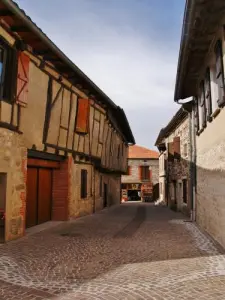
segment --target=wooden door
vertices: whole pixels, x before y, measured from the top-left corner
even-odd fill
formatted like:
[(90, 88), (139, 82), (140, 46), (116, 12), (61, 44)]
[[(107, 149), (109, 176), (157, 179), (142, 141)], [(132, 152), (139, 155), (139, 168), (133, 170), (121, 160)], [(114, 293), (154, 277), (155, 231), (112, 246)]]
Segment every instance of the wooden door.
[(52, 190), (52, 170), (50, 169), (44, 169), (40, 168), (39, 171), (38, 193), (38, 224), (51, 220), (51, 210)]
[(37, 223), (37, 198), (38, 200), (37, 195), (38, 173), (38, 169), (36, 168), (28, 168), (27, 171), (27, 192), (26, 211), (26, 227), (30, 227), (36, 225)]

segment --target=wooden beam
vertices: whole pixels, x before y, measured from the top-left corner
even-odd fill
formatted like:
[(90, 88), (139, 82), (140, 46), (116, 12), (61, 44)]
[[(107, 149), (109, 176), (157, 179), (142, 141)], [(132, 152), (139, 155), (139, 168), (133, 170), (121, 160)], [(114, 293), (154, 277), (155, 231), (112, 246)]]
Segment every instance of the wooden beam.
[(12, 26), (10, 27), (11, 31), (16, 32), (30, 32), (29, 28), (26, 26)]
[(14, 14), (9, 10), (5, 9), (1, 9), (0, 12), (0, 16), (13, 16)]
[(39, 167), (50, 168), (54, 168), (59, 169), (60, 167), (60, 163), (56, 161), (45, 160), (41, 159), (33, 158), (28, 158), (28, 160), (27, 165), (30, 166)]

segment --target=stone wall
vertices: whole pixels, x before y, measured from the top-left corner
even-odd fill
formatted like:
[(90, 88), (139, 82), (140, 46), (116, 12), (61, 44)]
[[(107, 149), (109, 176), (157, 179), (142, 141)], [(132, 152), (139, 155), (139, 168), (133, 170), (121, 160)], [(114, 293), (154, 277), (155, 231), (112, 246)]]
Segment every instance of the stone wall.
[(0, 173), (4, 173), (6, 176), (6, 203), (5, 236), (5, 240), (7, 241), (23, 236), (25, 231), (26, 191), (27, 160), (27, 151), (23, 139), (22, 135), (8, 130), (6, 129), (0, 128)]
[(150, 159), (146, 160), (140, 159), (129, 159), (128, 161), (128, 165), (130, 168), (130, 175), (123, 175), (122, 178), (122, 183), (140, 183), (141, 181), (139, 175), (139, 166), (149, 166), (152, 172), (152, 180), (153, 184), (155, 184), (159, 182), (159, 163), (158, 159)]
[[(168, 199), (169, 205), (173, 205), (175, 202), (175, 194), (173, 181), (177, 182), (176, 183), (176, 194), (177, 208), (185, 213), (189, 214), (191, 205), (190, 200), (189, 186), (190, 176), (190, 138), (189, 121), (188, 117), (177, 126), (165, 140), (167, 148), (167, 176), (169, 185), (168, 194), (169, 192)], [(174, 137), (180, 136), (180, 159), (173, 158), (173, 161), (168, 160), (169, 155), (168, 154), (168, 143), (173, 142)], [(187, 178), (187, 204), (183, 202), (182, 185), (182, 180)]]

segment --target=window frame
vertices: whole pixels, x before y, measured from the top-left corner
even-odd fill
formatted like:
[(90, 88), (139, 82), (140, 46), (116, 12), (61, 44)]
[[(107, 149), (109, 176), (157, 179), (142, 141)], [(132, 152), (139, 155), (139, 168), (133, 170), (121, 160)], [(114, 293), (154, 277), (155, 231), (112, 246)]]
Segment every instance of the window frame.
[[(141, 170), (141, 181), (149, 181), (150, 179), (150, 171), (149, 166), (140, 166)], [(146, 171), (148, 172), (145, 171), (143, 174), (143, 170), (148, 170)], [(144, 173), (145, 176), (143, 176)]]
[[(220, 39), (216, 42), (214, 50), (216, 59), (215, 66), (215, 76), (218, 93), (218, 97), (217, 102), (219, 107), (220, 107), (224, 106), (225, 100), (225, 90), (224, 71), (223, 59), (222, 40)], [(223, 86), (220, 86), (221, 85)]]
[(3, 101), (12, 104), (14, 103), (16, 98), (17, 74), (17, 66), (18, 64), (17, 51), (15, 47), (9, 44), (7, 40), (6, 40), (2, 37), (0, 37), (0, 46), (3, 50), (3, 65), (2, 70), (3, 78), (3, 82), (0, 81), (0, 101)]

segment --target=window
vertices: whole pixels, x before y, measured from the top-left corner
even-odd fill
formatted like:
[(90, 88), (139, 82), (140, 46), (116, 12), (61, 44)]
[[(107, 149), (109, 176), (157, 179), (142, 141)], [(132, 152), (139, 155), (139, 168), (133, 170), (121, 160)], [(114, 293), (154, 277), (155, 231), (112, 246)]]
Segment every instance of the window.
[(182, 180), (183, 184), (183, 202), (186, 203), (187, 203), (187, 180), (185, 179)]
[(183, 147), (184, 158), (185, 157), (189, 156), (188, 155), (187, 150), (187, 143), (185, 143)]
[(89, 99), (85, 99), (79, 98), (78, 101), (77, 109), (76, 124), (76, 133), (82, 134), (86, 134), (88, 133), (89, 121), (89, 116), (90, 106)]
[(129, 165), (127, 168), (127, 175), (131, 175), (132, 174), (131, 169), (131, 167)]
[(117, 159), (121, 158), (120, 157), (120, 145), (118, 145), (118, 148)]
[(83, 169), (81, 171), (81, 196), (82, 200), (83, 198), (87, 198), (87, 170)]
[(204, 82), (203, 80), (200, 84), (200, 105), (201, 109), (199, 111), (201, 115), (201, 122), (200, 124), (201, 128), (205, 128), (206, 126), (206, 119), (207, 113), (206, 109), (205, 96), (205, 89)]
[(224, 77), (223, 62), (222, 43), (222, 42), (220, 39), (215, 46), (216, 62), (216, 81), (218, 92), (218, 104), (220, 107), (224, 105), (225, 101), (224, 94)]
[(179, 137), (174, 137), (173, 143), (174, 145), (174, 158), (178, 159), (179, 161), (180, 157), (180, 137), (178, 136)]
[(102, 195), (102, 176), (100, 176), (100, 181), (99, 192), (101, 198)]
[(147, 180), (146, 181), (150, 180), (150, 173), (149, 166), (140, 166), (140, 179), (143, 181)]
[(160, 193), (161, 195), (163, 191), (162, 190), (162, 183), (160, 181)]
[(207, 114), (208, 120), (209, 120), (212, 113), (212, 106), (211, 89), (211, 84), (210, 73), (210, 69), (208, 68), (206, 72), (205, 81), (205, 100), (207, 108)]
[(12, 102), (15, 99), (16, 81), (16, 50), (9, 45), (8, 44), (5, 40), (1, 39), (0, 40), (0, 94), (1, 100), (4, 100), (8, 102)]
[(168, 154), (168, 159), (169, 161), (173, 161), (174, 159), (174, 144), (175, 143), (171, 142), (167, 144)]

